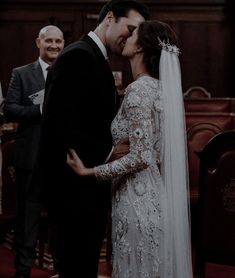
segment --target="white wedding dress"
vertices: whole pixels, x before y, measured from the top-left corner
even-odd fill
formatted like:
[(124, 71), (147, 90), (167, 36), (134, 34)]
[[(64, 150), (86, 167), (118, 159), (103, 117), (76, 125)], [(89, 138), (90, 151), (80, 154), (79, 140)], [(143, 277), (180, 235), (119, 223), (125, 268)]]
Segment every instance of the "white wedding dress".
[[(173, 267), (166, 260), (170, 254), (165, 246), (167, 241), (166, 235), (167, 223), (166, 194), (161, 175), (161, 150), (162, 146), (161, 133), (162, 128), (160, 124), (164, 124), (161, 83), (160, 81), (149, 76), (142, 76), (127, 87), (125, 96), (119, 111), (112, 124), (112, 134), (115, 145), (122, 139), (129, 138), (130, 146), (130, 152), (118, 160), (96, 167), (95, 172), (97, 179), (101, 180), (112, 179), (112, 246), (113, 250), (112, 265), (113, 267), (112, 278), (191, 278), (189, 277), (175, 275)], [(168, 260), (172, 262), (172, 257)]]

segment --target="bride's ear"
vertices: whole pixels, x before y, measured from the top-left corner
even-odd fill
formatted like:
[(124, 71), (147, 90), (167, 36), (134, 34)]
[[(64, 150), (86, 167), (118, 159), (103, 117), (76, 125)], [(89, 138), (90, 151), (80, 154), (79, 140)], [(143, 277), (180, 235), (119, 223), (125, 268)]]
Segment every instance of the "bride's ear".
[(141, 53), (143, 52), (143, 48), (141, 46), (137, 46), (137, 47), (135, 51), (136, 54)]

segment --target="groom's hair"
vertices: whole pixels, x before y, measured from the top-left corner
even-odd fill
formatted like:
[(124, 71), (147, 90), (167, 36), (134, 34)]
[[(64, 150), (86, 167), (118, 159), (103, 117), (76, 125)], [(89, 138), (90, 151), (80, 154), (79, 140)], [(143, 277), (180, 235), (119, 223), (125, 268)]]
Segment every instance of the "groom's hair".
[(102, 22), (109, 11), (112, 11), (114, 16), (118, 19), (118, 18), (123, 17), (127, 17), (130, 10), (134, 10), (136, 11), (143, 16), (145, 20), (148, 20), (149, 18), (149, 12), (147, 6), (141, 3), (134, 0), (111, 0), (104, 5), (100, 12), (98, 20), (98, 24), (100, 24)]

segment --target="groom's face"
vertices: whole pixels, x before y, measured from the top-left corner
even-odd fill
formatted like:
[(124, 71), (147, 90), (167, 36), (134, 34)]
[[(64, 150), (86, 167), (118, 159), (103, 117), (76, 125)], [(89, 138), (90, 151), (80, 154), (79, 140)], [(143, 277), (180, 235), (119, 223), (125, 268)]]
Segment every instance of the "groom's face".
[(125, 45), (127, 38), (132, 35), (133, 31), (139, 26), (139, 24), (145, 20), (143, 16), (136, 11), (134, 10), (130, 10), (127, 16), (127, 17), (114, 18), (112, 11), (107, 16), (107, 23), (108, 25), (106, 33), (106, 44), (107, 50), (113, 53), (122, 55), (121, 54)]

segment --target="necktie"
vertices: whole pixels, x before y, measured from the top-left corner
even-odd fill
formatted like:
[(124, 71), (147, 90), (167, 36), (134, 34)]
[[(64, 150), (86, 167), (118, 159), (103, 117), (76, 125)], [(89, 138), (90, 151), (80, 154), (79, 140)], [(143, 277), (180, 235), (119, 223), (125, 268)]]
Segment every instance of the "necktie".
[(51, 66), (49, 66), (46, 68), (45, 75), (45, 80), (46, 80), (48, 72), (49, 71)]

